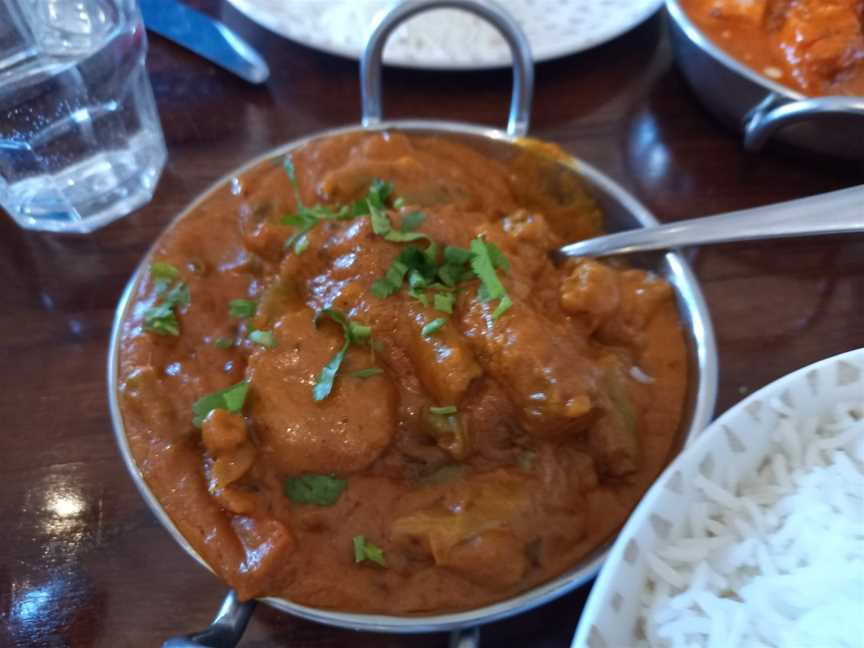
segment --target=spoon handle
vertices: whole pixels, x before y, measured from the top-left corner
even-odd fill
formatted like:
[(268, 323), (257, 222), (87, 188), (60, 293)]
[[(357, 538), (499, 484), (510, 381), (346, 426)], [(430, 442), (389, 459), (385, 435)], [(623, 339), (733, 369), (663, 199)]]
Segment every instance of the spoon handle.
[(216, 616), (205, 630), (190, 635), (180, 636), (170, 638), (162, 644), (162, 648), (233, 648), (238, 644), (255, 608), (256, 603), (254, 599), (243, 602), (239, 601), (235, 593), (232, 589), (226, 596)]
[(562, 247), (557, 254), (568, 257), (601, 256), (724, 242), (775, 238), (860, 232), (864, 234), (864, 185), (791, 201), (701, 218), (680, 221), (658, 226), (638, 229), (592, 238)]

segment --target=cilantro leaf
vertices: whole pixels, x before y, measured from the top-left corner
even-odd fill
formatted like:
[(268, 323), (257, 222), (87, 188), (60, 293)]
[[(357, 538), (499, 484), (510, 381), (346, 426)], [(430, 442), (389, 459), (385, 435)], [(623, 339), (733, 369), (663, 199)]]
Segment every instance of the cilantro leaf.
[(380, 298), (385, 298), (399, 290), (401, 286), (405, 276), (409, 269), (409, 265), (405, 261), (405, 251), (403, 251), (391, 265), (385, 273), (384, 277), (375, 281), (372, 286), (372, 291), (374, 295)]
[(332, 391), (334, 381), (340, 367), (348, 349), (349, 343), (346, 339), (342, 347), (326, 365), (322, 369), (317, 379), (313, 388), (313, 400), (318, 401), (324, 400)]
[(372, 229), (375, 234), (381, 236), (386, 236), (391, 232), (392, 226), (388, 216), (383, 206), (374, 205), (371, 199), (367, 199), (369, 209), (369, 213)]
[[(493, 257), (504, 257), (498, 248), (494, 247), (497, 252), (490, 251), (492, 247), (479, 237), (471, 241), (471, 250), (473, 254), (470, 263), (472, 268), (482, 283), (481, 288), (478, 292), (480, 299), (486, 301), (496, 299), (501, 300), (493, 315), (493, 320), (498, 318), (513, 304), (496, 273)], [(502, 260), (499, 258), (499, 265)]]
[(427, 216), (422, 212), (418, 211), (414, 211), (402, 218), (400, 231), (405, 232), (412, 232), (418, 229), (425, 220)]
[(384, 236), (385, 240), (393, 242), (410, 242), (424, 239), (432, 241), (431, 240), (428, 235), (420, 232), (407, 232), (396, 230), (391, 230)]
[(177, 282), (162, 298), (164, 302), (174, 306), (187, 306), (190, 302), (190, 295), (187, 287), (181, 282)]
[(288, 497), (294, 502), (300, 504), (311, 504), (324, 507), (331, 506), (336, 503), (347, 486), (347, 480), (337, 478), (333, 476), (310, 474), (299, 477), (286, 479), (283, 483), (283, 494)]
[(435, 310), (447, 313), (452, 315), (455, 296), (453, 293), (443, 293), (439, 292), (434, 295), (433, 302)]
[(357, 344), (367, 341), (371, 336), (372, 330), (370, 326), (357, 323), (358, 322), (349, 321), (348, 328), (349, 338), (350, 342)]
[(245, 400), (249, 385), (248, 383), (244, 381), (222, 390), (217, 391), (204, 396), (196, 401), (192, 406), (193, 418), (193, 425), (197, 428), (201, 427), (206, 416), (214, 409), (224, 409), (230, 412), (237, 413), (241, 411)]
[(377, 375), (382, 374), (383, 370), (377, 367), (370, 367), (355, 371), (349, 373), (350, 376), (359, 378), (363, 379)]
[(283, 163), (284, 168), (288, 176), (295, 199), (296, 205), (299, 212), (303, 209), (304, 205), (300, 196), (298, 184), (296, 178), (296, 174), (293, 160), (290, 156), (286, 156)]
[(458, 413), (458, 409), (455, 405), (446, 406), (434, 407), (436, 406), (429, 407), (429, 412), (434, 415), (452, 415)]
[(398, 285), (392, 283), (384, 279), (376, 279), (371, 286), (371, 291), (377, 298), (383, 299), (398, 291)]
[(466, 249), (453, 246), (446, 246), (444, 250), (444, 259), (447, 264), (459, 265), (463, 265), (469, 261), (472, 256), (472, 252)]
[(371, 327), (350, 321), (344, 314), (334, 309), (324, 309), (315, 315), (313, 322), (316, 327), (321, 319), (326, 316), (341, 326), (343, 330), (344, 342), (341, 348), (334, 356), (322, 369), (313, 387), (313, 400), (318, 401), (324, 400), (331, 393), (334, 381), (351, 343), (359, 344), (368, 340), (371, 336)]
[(410, 287), (408, 292), (410, 296), (420, 302), (423, 306), (428, 307), (429, 303), (429, 300), (424, 287), (422, 286), (413, 286), (415, 287)]
[(179, 323), (173, 309), (173, 304), (166, 302), (161, 302), (147, 309), (144, 313), (144, 329), (162, 336), (179, 336), (180, 331), (179, 327)]
[(150, 274), (154, 280), (157, 298), (154, 305), (145, 310), (143, 315), (144, 323), (144, 329), (156, 334), (166, 336), (179, 336), (180, 330), (176, 309), (190, 304), (190, 295), (188, 289), (183, 282), (179, 280), (179, 271), (173, 266), (164, 262), (156, 262), (150, 266)]
[(371, 205), (380, 209), (385, 207), (387, 198), (393, 193), (393, 186), (390, 182), (379, 179), (374, 179), (371, 184), (368, 191), (367, 198)]
[(274, 348), (277, 346), (277, 342), (272, 331), (253, 330), (249, 333), (248, 337), (250, 341), (258, 345), (268, 348)]
[(430, 239), (429, 245), (427, 247), (423, 252), (423, 256), (426, 263), (427, 270), (425, 274), (430, 277), (430, 279), (434, 277), (437, 270), (438, 244)]
[(429, 337), (438, 331), (447, 323), (447, 319), (442, 317), (435, 319), (423, 326), (420, 334), (424, 337)]
[(509, 270), (510, 266), (509, 261), (497, 245), (491, 242), (485, 242), (486, 247), (494, 268), (504, 270), (505, 272)]
[(512, 306), (513, 302), (509, 296), (505, 294), (501, 299), (492, 316), (493, 321), (497, 319)]
[(179, 271), (175, 266), (163, 261), (158, 261), (151, 264), (149, 271), (152, 278), (156, 286), (157, 292), (161, 292), (173, 282), (180, 279), (180, 275)]
[[(283, 216), (281, 223), (298, 229), (285, 243), (284, 250), (293, 249), (295, 254), (302, 254), (309, 246), (308, 233), (323, 220), (341, 220), (350, 219), (362, 214), (368, 213), (368, 203), (365, 207), (356, 203), (353, 207), (343, 206), (336, 210), (323, 205), (317, 204), (311, 207), (305, 206), (300, 196), (293, 163), (290, 157), (286, 157), (283, 164), (290, 180), (296, 203), (296, 213)], [(386, 195), (387, 191), (385, 187), (376, 185), (373, 181), (374, 191), (370, 187), (370, 194), (362, 201), (367, 203), (371, 200), (381, 201), (380, 195)]]
[(384, 557), (383, 550), (372, 543), (367, 541), (363, 535), (353, 536), (354, 562), (359, 563), (367, 560), (375, 563), (386, 568), (386, 563)]
[(219, 337), (212, 343), (217, 347), (221, 349), (226, 349), (231, 348), (234, 344), (233, 339), (226, 337)]
[(438, 276), (443, 284), (450, 288), (454, 287), (464, 279), (466, 274), (471, 271), (461, 265), (451, 264), (447, 263), (438, 269)]
[(303, 232), (294, 242), (293, 248), (296, 255), (300, 255), (308, 248), (309, 244), (309, 239), (306, 232)]
[(313, 214), (305, 210), (294, 214), (285, 215), (281, 220), (281, 224), (301, 228), (309, 228), (316, 225), (319, 219)]
[(229, 314), (232, 318), (239, 319), (244, 319), (253, 317), (255, 314), (257, 309), (257, 305), (255, 301), (246, 299), (234, 299), (229, 302)]

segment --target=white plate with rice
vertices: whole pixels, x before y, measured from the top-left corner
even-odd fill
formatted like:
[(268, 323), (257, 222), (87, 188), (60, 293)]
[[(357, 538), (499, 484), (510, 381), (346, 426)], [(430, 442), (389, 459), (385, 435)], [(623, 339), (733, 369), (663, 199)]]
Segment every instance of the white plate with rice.
[(763, 388), (726, 412), (668, 467), (640, 503), (620, 533), (593, 588), (574, 637), (573, 648), (709, 647), (864, 648), (864, 348), (807, 366)]
[[(663, 0), (498, 0), (498, 4), (510, 12), (526, 33), (535, 61), (539, 62), (583, 51), (613, 39), (640, 24), (659, 9)], [(507, 45), (495, 29), (474, 15), (451, 9), (439, 9), (414, 17), (396, 30), (385, 46), (383, 58), (385, 64), (416, 68), (441, 69), (482, 69), (511, 66), (511, 57)], [(395, 0), (228, 0), (236, 9), (266, 28), (293, 41), (333, 54), (358, 59), (362, 51), (368, 30), (377, 13), (392, 5)]]

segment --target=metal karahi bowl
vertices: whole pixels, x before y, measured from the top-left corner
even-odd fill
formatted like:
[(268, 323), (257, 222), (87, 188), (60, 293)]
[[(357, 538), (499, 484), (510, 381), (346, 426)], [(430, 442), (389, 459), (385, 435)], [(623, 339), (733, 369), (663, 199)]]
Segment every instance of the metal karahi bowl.
[[(217, 181), (174, 219), (176, 224), (216, 190), (259, 165), (269, 163), (313, 141), (347, 133), (395, 131), (419, 135), (432, 135), (455, 139), (493, 157), (505, 160), (528, 148), (551, 147), (527, 138), (533, 74), (529, 45), (517, 26), (501, 9), (473, 0), (418, 0), (402, 3), (380, 18), (371, 35), (362, 61), (363, 119), (361, 125), (330, 130), (288, 143), (263, 155)], [(465, 9), (489, 21), (505, 36), (514, 54), (514, 88), (507, 131), (469, 124), (424, 120), (381, 121), (381, 56), (385, 40), (399, 23), (424, 10), (444, 7)], [(555, 579), (503, 601), (472, 610), (443, 614), (407, 616), (350, 613), (310, 607), (272, 596), (260, 600), (280, 610), (310, 620), (350, 629), (397, 633), (414, 633), (452, 631), (459, 646), (473, 645), (477, 642), (476, 626), (523, 612), (552, 600), (584, 584), (596, 575), (609, 549), (604, 545)], [(645, 258), (643, 265), (666, 279), (674, 287), (688, 347), (688, 392), (679, 435), (683, 446), (708, 424), (714, 409), (717, 379), (717, 351), (708, 311), (695, 278), (680, 253), (672, 252)], [(131, 453), (118, 400), (118, 372), (121, 331), (135, 286), (144, 278), (151, 253), (147, 254), (131, 279), (116, 309), (108, 360), (109, 405), (117, 444), (135, 485), (159, 521), (187, 552), (206, 568), (211, 569), (178, 530), (148, 486)], [(578, 177), (603, 210), (609, 231), (653, 226), (658, 223), (648, 211), (616, 183), (590, 165), (562, 153), (549, 159), (550, 172)], [(201, 634), (170, 640), (165, 646), (234, 645), (251, 613), (251, 604), (240, 604), (230, 594), (212, 625)], [(217, 636), (222, 643), (210, 644)]]
[(809, 97), (774, 81), (739, 62), (713, 43), (689, 18), (677, 0), (666, 0), (666, 7), (670, 20), (670, 29), (676, 61), (689, 84), (708, 110), (727, 125), (742, 132), (745, 150), (758, 151), (771, 139), (808, 151), (851, 159), (864, 159), (864, 97), (835, 96)]

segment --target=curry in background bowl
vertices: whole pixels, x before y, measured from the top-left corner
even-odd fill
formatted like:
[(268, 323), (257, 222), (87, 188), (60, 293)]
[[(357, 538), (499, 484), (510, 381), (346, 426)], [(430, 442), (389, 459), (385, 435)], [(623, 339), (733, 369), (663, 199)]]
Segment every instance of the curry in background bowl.
[(764, 77), (810, 96), (833, 95), (864, 96), (864, 3), (860, 0), (679, 0), (681, 6), (690, 18), (715, 44)]
[(572, 175), (550, 184), (537, 155), (526, 149), (504, 162), (448, 137), (383, 131), (347, 133), (310, 141), (287, 156), (269, 159), (211, 192), (158, 239), (135, 283), (118, 328), (117, 398), (130, 451), (149, 488), (191, 546), (242, 598), (273, 596), (316, 608), (405, 615), (466, 610), (510, 597), (564, 573), (609, 540), (680, 445), (682, 412), (688, 389), (688, 355), (673, 290), (665, 280), (645, 270), (587, 260), (553, 264), (548, 253), (566, 242), (599, 233), (602, 211)]

